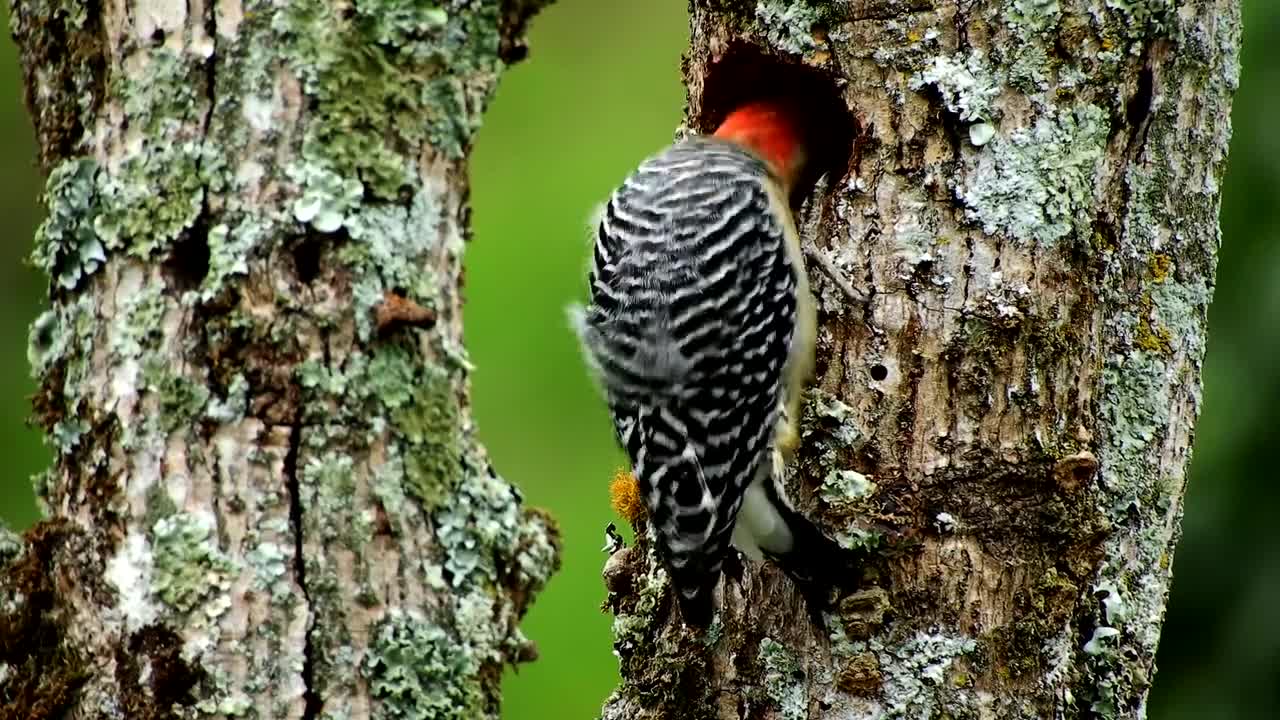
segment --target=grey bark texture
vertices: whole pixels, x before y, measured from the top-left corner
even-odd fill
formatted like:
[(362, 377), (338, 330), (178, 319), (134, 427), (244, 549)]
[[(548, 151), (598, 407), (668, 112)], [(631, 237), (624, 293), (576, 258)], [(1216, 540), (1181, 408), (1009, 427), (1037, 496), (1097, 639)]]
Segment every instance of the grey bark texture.
[(48, 519), (0, 547), (0, 716), (31, 718), (497, 718), (502, 667), (534, 656), (518, 621), (558, 563), (557, 528), (493, 471), (473, 434), (468, 403), (468, 363), (461, 342), (460, 266), (467, 231), (467, 157), (474, 132), (504, 64), (522, 56), (522, 32), (541, 0), (295, 2), (29, 0), (11, 5), (12, 23), (48, 186), (33, 259), (50, 275), (50, 308), (32, 326), (30, 356), (40, 386), (35, 408), (57, 457), (36, 488)]
[(810, 623), (789, 582), (772, 567), (748, 564), (741, 578), (722, 581), (721, 617), (705, 636), (684, 629), (646, 537), (611, 557), (605, 571), (623, 680), (603, 710), (607, 720), (674, 718), (1143, 718), (1165, 606), (1200, 395), (1200, 372), (1219, 241), (1219, 191), (1230, 135), (1229, 108), (1237, 84), (1240, 16), (1236, 0), (864, 0), (802, 3), (694, 0), (685, 75), (689, 90), (688, 127), (709, 131), (724, 110), (708, 101), (728, 84), (751, 85), (729, 68), (789, 64), (825, 74), (857, 123), (849, 159), (820, 185), (800, 216), (821, 313), (817, 377), (807, 398), (802, 446), (788, 480), (799, 507), (845, 543), (875, 549), (859, 587), (836, 601), (822, 628)]

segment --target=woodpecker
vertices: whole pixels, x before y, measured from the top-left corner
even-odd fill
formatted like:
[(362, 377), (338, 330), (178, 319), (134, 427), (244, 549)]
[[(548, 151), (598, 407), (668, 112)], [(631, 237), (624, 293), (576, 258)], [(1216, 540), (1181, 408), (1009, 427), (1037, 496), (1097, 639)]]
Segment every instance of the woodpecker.
[(713, 596), (730, 542), (751, 559), (772, 558), (805, 590), (842, 550), (792, 507), (781, 485), (783, 465), (795, 446), (802, 388), (813, 371), (816, 317), (798, 234), (789, 201), (806, 163), (801, 120), (783, 104), (756, 101), (731, 112), (712, 136), (690, 136), (645, 161), (614, 191), (600, 214), (588, 276), (590, 303), (569, 313), (591, 371), (602, 387), (620, 444), (628, 456), (686, 625), (705, 628), (714, 615)]

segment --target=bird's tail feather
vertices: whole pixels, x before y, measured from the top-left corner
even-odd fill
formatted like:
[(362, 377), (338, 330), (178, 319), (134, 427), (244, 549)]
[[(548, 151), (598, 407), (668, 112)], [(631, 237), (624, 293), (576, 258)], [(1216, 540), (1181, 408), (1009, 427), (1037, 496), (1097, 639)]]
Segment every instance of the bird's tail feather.
[[(689, 626), (704, 627), (710, 624), (714, 613), (714, 593), (728, 547), (727, 531), (717, 530), (715, 498), (704, 474), (694, 447), (687, 441), (693, 419), (676, 406), (650, 406), (638, 413), (635, 430), (644, 449), (635, 466), (636, 479), (650, 517), (654, 540), (668, 570), (683, 619)], [(662, 500), (672, 498), (679, 501), (673, 505)]]

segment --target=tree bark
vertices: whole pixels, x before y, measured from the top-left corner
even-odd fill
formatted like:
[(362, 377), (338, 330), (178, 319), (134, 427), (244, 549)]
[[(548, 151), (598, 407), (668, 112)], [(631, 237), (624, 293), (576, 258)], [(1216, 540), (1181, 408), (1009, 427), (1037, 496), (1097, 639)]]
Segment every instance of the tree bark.
[(721, 618), (704, 638), (683, 629), (645, 535), (610, 559), (605, 572), (623, 681), (605, 705), (603, 718), (1143, 718), (1164, 611), (1200, 394), (1200, 372), (1219, 241), (1219, 191), (1230, 134), (1229, 108), (1238, 77), (1239, 13), (1237, 1), (983, 0), (812, 2), (693, 0), (687, 126), (706, 132), (722, 114), (725, 86), (753, 84), (731, 68), (771, 66), (782, 76), (799, 68), (824, 74), (857, 124), (850, 155), (807, 203), (799, 221), (816, 254), (809, 267), (821, 313), (817, 375), (803, 420), (803, 445), (788, 479), (797, 504), (843, 542), (876, 548), (858, 588), (835, 602), (823, 628), (810, 624), (790, 584), (774, 567), (748, 565), (741, 578), (722, 581)]
[(517, 623), (559, 561), (556, 526), (495, 473), (474, 435), (468, 404), (468, 363), (461, 342), (460, 257), (468, 231), (466, 162), (475, 129), (505, 62), (520, 59), (525, 22), (546, 0), (356, 4), (311, 0), (284, 3), (28, 0), (12, 5), (12, 22), (48, 185), (34, 259), (50, 274), (50, 308), (32, 326), (30, 356), (40, 385), (35, 412), (57, 454), (53, 467), (36, 484), (47, 517), (20, 541), (0, 542), (0, 716), (9, 717), (497, 718), (501, 667), (535, 656)]

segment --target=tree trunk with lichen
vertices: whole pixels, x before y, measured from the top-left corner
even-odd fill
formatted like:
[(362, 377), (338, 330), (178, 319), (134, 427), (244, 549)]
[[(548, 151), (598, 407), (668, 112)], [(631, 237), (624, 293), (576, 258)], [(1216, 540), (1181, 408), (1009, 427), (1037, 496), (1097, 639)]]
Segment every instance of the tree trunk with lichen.
[(524, 25), (541, 0), (356, 5), (309, 0), (278, 4), (141, 0), (118, 4), (33, 0), (13, 4), (12, 19), (47, 183), (48, 218), (39, 230), (34, 258), (50, 275), (50, 308), (32, 326), (30, 355), (40, 386), (35, 410), (57, 456), (37, 485), (47, 520), (0, 545), (0, 716), (79, 717), (496, 718), (502, 667), (534, 655), (517, 622), (558, 562), (556, 526), (493, 472), (473, 434), (468, 404), (468, 363), (461, 342), (459, 271), (467, 224), (465, 165), (474, 131), (505, 62), (519, 58)]
[(695, 0), (686, 72), (689, 127), (707, 132), (732, 104), (772, 86), (820, 76), (853, 124), (851, 141), (804, 206), (801, 217), (820, 314), (817, 377), (807, 399), (801, 448), (788, 480), (799, 506), (842, 542), (875, 548), (857, 589), (835, 600), (822, 629), (811, 624), (791, 586), (772, 566), (753, 566), (721, 583), (721, 616), (705, 637), (684, 630), (646, 540), (611, 557), (605, 572), (624, 682), (605, 705), (604, 718), (1138, 718), (1152, 680), (1200, 395), (1200, 372), (1219, 241), (1218, 210), (1238, 68), (1239, 12), (1237, 1), (981, 0), (738, 3)]

